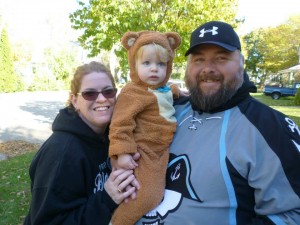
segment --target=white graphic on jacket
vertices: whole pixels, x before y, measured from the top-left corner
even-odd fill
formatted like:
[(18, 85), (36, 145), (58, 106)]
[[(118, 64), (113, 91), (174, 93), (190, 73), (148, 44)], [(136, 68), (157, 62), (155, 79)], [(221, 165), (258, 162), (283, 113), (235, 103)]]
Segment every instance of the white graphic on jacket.
[(144, 217), (152, 221), (146, 222), (148, 223), (143, 222), (143, 224), (148, 225), (153, 224), (160, 225), (164, 224), (162, 220), (170, 213), (174, 212), (179, 208), (183, 198), (186, 198), (201, 202), (203, 202), (199, 198), (195, 192), (190, 180), (191, 169), (189, 161), (187, 155), (181, 155), (177, 156), (173, 154), (170, 154), (170, 158), (167, 171), (166, 180), (166, 187), (165, 191), (164, 198), (160, 204), (154, 209), (147, 213)]
[[(299, 137), (300, 135), (300, 131), (296, 123), (289, 118), (285, 118), (286, 122), (290, 125), (288, 125), (291, 131), (291, 132), (296, 133), (298, 133)], [(292, 140), (293, 144), (294, 144), (298, 151), (299, 153), (300, 151), (300, 143), (298, 143), (294, 140)]]
[(99, 172), (96, 177), (95, 180), (95, 184), (94, 193), (98, 192), (99, 191), (103, 191), (104, 189), (104, 184), (108, 178), (109, 176), (108, 171), (109, 165), (108, 167), (108, 162), (104, 162), (100, 164), (99, 165)]
[[(203, 123), (203, 119), (197, 119), (199, 118), (195, 117), (195, 113), (192, 114), (194, 115), (190, 115), (181, 121), (178, 125), (179, 126), (180, 126), (189, 119), (190, 119), (190, 122), (188, 122), (192, 124), (188, 127), (188, 129), (194, 131), (192, 130), (196, 130), (198, 129), (197, 125), (202, 125)], [(207, 121), (213, 119), (221, 119), (221, 117), (208, 117), (204, 119), (206, 120), (204, 121)]]

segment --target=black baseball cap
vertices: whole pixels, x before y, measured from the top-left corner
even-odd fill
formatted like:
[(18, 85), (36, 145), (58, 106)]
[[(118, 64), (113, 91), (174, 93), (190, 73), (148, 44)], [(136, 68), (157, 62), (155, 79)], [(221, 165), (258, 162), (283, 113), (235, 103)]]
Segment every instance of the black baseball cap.
[(203, 44), (214, 44), (224, 48), (228, 50), (229, 51), (241, 50), (241, 46), (239, 38), (237, 34), (234, 30), (232, 26), (226, 23), (218, 21), (212, 21), (206, 23), (202, 25), (192, 32), (190, 42), (190, 47), (185, 54), (185, 56), (189, 55), (193, 50), (196, 46)]

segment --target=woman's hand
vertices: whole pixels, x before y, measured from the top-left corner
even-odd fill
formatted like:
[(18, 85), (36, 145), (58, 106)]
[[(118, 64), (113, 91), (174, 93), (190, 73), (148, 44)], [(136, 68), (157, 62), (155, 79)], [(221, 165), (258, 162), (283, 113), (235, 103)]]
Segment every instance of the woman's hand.
[(118, 204), (120, 204), (124, 199), (126, 203), (127, 202), (129, 198), (135, 198), (137, 189), (141, 188), (140, 187), (133, 173), (133, 170), (129, 170), (119, 169), (118, 170), (114, 170), (110, 175), (108, 179), (105, 183), (104, 187), (106, 191), (114, 201)]

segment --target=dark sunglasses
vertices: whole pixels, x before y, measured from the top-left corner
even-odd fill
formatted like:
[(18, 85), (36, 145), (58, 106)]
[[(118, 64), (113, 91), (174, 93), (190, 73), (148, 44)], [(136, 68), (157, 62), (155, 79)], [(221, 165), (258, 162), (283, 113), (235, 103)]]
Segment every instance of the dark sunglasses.
[(85, 100), (90, 101), (95, 101), (100, 93), (106, 98), (113, 98), (115, 97), (117, 92), (117, 88), (107, 88), (109, 89), (99, 90), (93, 90), (85, 91), (78, 93), (77, 94), (81, 95)]

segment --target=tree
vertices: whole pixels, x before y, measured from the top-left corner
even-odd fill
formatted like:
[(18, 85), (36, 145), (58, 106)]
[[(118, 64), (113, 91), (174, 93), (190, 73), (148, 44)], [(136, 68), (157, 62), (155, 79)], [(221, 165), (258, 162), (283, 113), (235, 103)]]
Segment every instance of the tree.
[(54, 52), (50, 49), (46, 49), (46, 55), (49, 66), (52, 73), (53, 78), (57, 81), (60, 81), (64, 83), (63, 87), (64, 89), (69, 88), (70, 81), (78, 63), (75, 58), (77, 52), (73, 51), (69, 49), (63, 48), (58, 51), (59, 52)]
[(198, 26), (204, 22), (211, 20), (221, 20), (236, 25), (237, 21), (234, 20), (237, 9), (237, 0), (201, 0), (196, 1), (188, 0), (90, 0), (88, 5), (79, 0), (80, 9), (69, 15), (73, 29), (79, 29), (83, 30), (83, 34), (79, 38), (80, 44), (85, 48), (90, 50), (90, 56), (96, 56), (100, 51), (100, 49), (111, 50), (115, 44), (117, 46), (115, 52), (119, 59), (121, 67), (124, 73), (128, 69), (126, 53), (120, 46), (120, 39), (125, 32), (130, 31), (152, 30), (161, 32), (172, 31), (178, 32), (182, 38), (182, 43), (178, 51), (174, 62), (179, 64), (185, 61), (184, 54), (189, 45), (190, 33)]
[(77, 53), (76, 49), (72, 49), (61, 46), (61, 48), (55, 51), (56, 50), (52, 48), (48, 48), (44, 49), (44, 55), (47, 65), (36, 65), (36, 70), (34, 76), (34, 82), (29, 86), (29, 90), (33, 91), (40, 90), (65, 90), (70, 88), (70, 81), (72, 78), (75, 70), (79, 63), (76, 57)]
[(8, 38), (8, 34), (5, 28), (1, 30), (0, 43), (0, 92), (14, 92), (20, 90), (22, 90), (23, 86), (22, 79), (18, 76), (17, 76), (14, 70), (13, 60), (13, 56), (9, 42)]
[(253, 31), (249, 33), (243, 37), (243, 41), (245, 42), (245, 46), (244, 50), (246, 51), (247, 58), (246, 56), (245, 62), (246, 68), (245, 68), (249, 75), (251, 77), (257, 81), (263, 73), (262, 68), (261, 70), (259, 66), (263, 61), (263, 56), (259, 49), (258, 48), (258, 44), (260, 40), (260, 30), (256, 30), (258, 31)]
[(260, 48), (264, 55), (264, 62), (263, 66), (269, 71), (273, 73), (286, 68), (296, 65), (298, 61), (297, 48), (300, 43), (300, 22), (296, 28), (294, 24), (286, 23), (288, 24), (283, 24), (273, 28), (266, 29), (262, 36), (262, 40), (258, 47)]
[(277, 72), (297, 64), (298, 62), (298, 56), (297, 52), (300, 42), (300, 15), (292, 17), (285, 23), (275, 27), (271, 27), (257, 30), (245, 35), (244, 40), (246, 43), (246, 50), (248, 56), (246, 60), (246, 67), (252, 74), (256, 71), (263, 73), (266, 77)]

